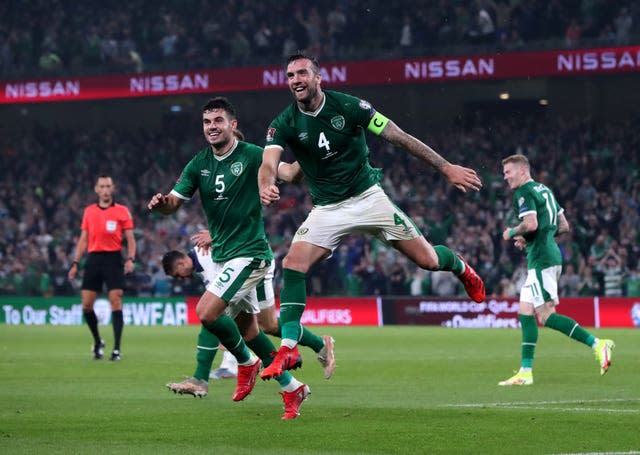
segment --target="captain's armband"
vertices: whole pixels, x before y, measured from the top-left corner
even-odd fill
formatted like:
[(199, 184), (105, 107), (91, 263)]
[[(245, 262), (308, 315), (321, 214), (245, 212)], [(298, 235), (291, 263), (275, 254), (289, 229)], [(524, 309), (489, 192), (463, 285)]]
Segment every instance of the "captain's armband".
[(376, 112), (370, 121), (367, 127), (368, 130), (377, 135), (380, 135), (385, 126), (389, 123), (389, 119), (379, 112)]

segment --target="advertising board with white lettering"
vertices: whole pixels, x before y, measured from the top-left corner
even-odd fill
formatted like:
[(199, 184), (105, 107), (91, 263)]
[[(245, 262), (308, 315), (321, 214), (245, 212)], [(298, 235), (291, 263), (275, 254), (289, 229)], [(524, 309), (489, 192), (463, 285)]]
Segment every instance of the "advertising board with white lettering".
[[(308, 297), (304, 312), (300, 321), (305, 325), (364, 326), (382, 326), (381, 304), (377, 297)], [(190, 324), (200, 324), (195, 310), (199, 297), (189, 297), (185, 300), (187, 304), (188, 320)], [(276, 307), (279, 312), (279, 299), (276, 299)]]
[[(323, 82), (328, 87), (364, 85), (416, 84), (449, 81), (485, 80), (552, 77), (640, 72), (640, 46), (529, 52), (510, 52), (494, 54), (462, 56), (427, 56), (408, 59), (380, 60), (326, 63), (321, 68)], [(267, 90), (286, 87), (287, 81), (284, 69), (280, 66), (210, 69), (129, 75), (114, 75), (18, 80), (0, 82), (0, 104), (10, 104), (140, 97), (246, 91)]]
[[(404, 298), (383, 299), (385, 307), (391, 306), (393, 310), (391, 316), (394, 324), (405, 325), (434, 325), (453, 328), (518, 328), (520, 324), (518, 319), (519, 303), (517, 298), (504, 298), (488, 299), (484, 302), (477, 303), (470, 300), (458, 299), (418, 298)], [(596, 326), (594, 298), (566, 298), (561, 301), (558, 311), (575, 319), (585, 326)]]
[[(39, 298), (15, 297), (5, 297), (0, 300), (0, 324), (15, 325), (80, 325), (84, 323), (82, 309), (79, 298), (67, 297)], [(179, 326), (188, 324), (187, 304), (183, 298), (141, 298), (124, 298), (123, 303), (123, 316), (125, 325), (148, 326)], [(111, 323), (111, 308), (107, 299), (100, 298), (95, 301), (94, 309), (100, 324), (105, 325)]]

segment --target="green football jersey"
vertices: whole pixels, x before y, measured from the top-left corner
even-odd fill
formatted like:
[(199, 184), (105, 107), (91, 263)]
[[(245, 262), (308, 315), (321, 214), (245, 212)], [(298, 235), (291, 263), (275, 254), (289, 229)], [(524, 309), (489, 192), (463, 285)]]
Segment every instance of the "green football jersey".
[(558, 226), (558, 215), (564, 211), (558, 204), (551, 190), (543, 184), (530, 180), (514, 191), (513, 201), (514, 209), (520, 219), (526, 215), (535, 213), (537, 219), (538, 227), (535, 232), (525, 235), (528, 269), (542, 269), (556, 265), (562, 265), (562, 258), (560, 250), (555, 238)]
[(324, 90), (324, 101), (315, 113), (302, 112), (295, 102), (278, 115), (270, 124), (267, 132), (266, 145), (289, 146), (300, 165), (309, 188), (314, 204), (323, 205), (339, 202), (361, 193), (381, 180), (381, 170), (372, 167), (369, 162), (369, 151), (365, 138), (365, 130), (376, 111), (369, 103), (356, 97), (334, 91)]
[(212, 241), (212, 259), (216, 262), (224, 262), (237, 257), (248, 257), (272, 260), (273, 256), (265, 233), (262, 207), (260, 203), (257, 181), (258, 170), (262, 162), (262, 148), (252, 144), (238, 141), (229, 153), (221, 157), (216, 156), (209, 146), (200, 151), (185, 167), (171, 193), (182, 199), (189, 200), (199, 190), (202, 204), (205, 212)]

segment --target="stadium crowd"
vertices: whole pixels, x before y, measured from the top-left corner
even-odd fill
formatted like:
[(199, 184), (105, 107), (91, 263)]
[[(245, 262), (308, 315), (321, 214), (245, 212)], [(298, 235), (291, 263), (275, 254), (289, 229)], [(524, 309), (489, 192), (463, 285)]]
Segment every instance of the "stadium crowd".
[(305, 49), (326, 61), (441, 54), (496, 52), (505, 50), (620, 45), (640, 42), (640, 3), (606, 0), (394, 0), (348, 0), (324, 1), (274, 0), (257, 2), (249, 0), (220, 0), (213, 6), (204, 0), (185, 0), (178, 2), (150, 2), (139, 0), (112, 2), (57, 0), (31, 0), (28, 7), (16, 0), (0, 1), (0, 76), (9, 77), (143, 71), (273, 64), (297, 49)]
[[(384, 169), (384, 187), (397, 204), (412, 217), (433, 244), (445, 243), (462, 253), (485, 279), (489, 295), (514, 296), (526, 274), (524, 256), (508, 242), (501, 241), (501, 232), (512, 216), (511, 194), (502, 180), (500, 159), (514, 153), (525, 153), (533, 162), (534, 177), (553, 188), (573, 228), (561, 241), (564, 264), (560, 295), (640, 295), (640, 154), (640, 117), (621, 122), (593, 122), (587, 119), (550, 119), (536, 113), (499, 119), (480, 118), (430, 134), (427, 142), (451, 160), (479, 170), (486, 186), (478, 194), (464, 194), (449, 186), (444, 178), (383, 141), (371, 140), (372, 163)], [(169, 249), (188, 249), (190, 235), (206, 227), (200, 204), (194, 200), (172, 217), (160, 217), (146, 210), (146, 203), (159, 182), (173, 182), (186, 162), (204, 145), (198, 131), (163, 129), (125, 131), (105, 128), (96, 131), (51, 129), (26, 125), (23, 130), (4, 131), (0, 138), (2, 165), (0, 169), (0, 294), (39, 295), (75, 295), (80, 284), (67, 279), (84, 206), (95, 201), (92, 191), (98, 173), (109, 172), (117, 186), (116, 199), (132, 209), (138, 250), (135, 274), (128, 275), (125, 295), (170, 295), (185, 292), (200, 293), (198, 281), (171, 282), (163, 273), (159, 258)], [(464, 296), (464, 291), (452, 274), (417, 269), (402, 256), (368, 236), (349, 236), (330, 259), (315, 267), (309, 277), (309, 292), (318, 295), (407, 295)], [(283, 184), (280, 204), (266, 210), (267, 230), (278, 262), (284, 255), (295, 230), (309, 210), (311, 203), (305, 185)], [(242, 120), (248, 140), (261, 144), (265, 127)]]

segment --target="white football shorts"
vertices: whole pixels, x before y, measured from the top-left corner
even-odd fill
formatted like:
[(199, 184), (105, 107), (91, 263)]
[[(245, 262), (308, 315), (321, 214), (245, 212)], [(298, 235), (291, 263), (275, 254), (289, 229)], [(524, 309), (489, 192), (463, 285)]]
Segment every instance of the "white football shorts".
[(252, 258), (236, 258), (223, 263), (213, 263), (213, 271), (216, 277), (207, 283), (206, 287), (208, 291), (221, 298), (228, 303), (227, 314), (234, 319), (241, 312), (256, 314), (262, 309), (274, 304), (274, 297), (272, 280), (275, 266), (273, 262)]
[(410, 218), (405, 213), (392, 203), (388, 196), (379, 185), (375, 185), (358, 195), (337, 203), (319, 206), (314, 206), (306, 219), (296, 233), (291, 243), (304, 241), (333, 251), (338, 245), (343, 237), (349, 234), (358, 232), (371, 234), (387, 242), (394, 240), (409, 240), (423, 236)]
[(553, 301), (555, 306), (559, 304), (558, 293), (558, 283), (562, 270), (562, 266), (558, 265), (543, 269), (528, 269), (527, 278), (521, 290), (520, 297), (520, 302), (532, 303), (536, 308), (541, 306), (547, 302)]

